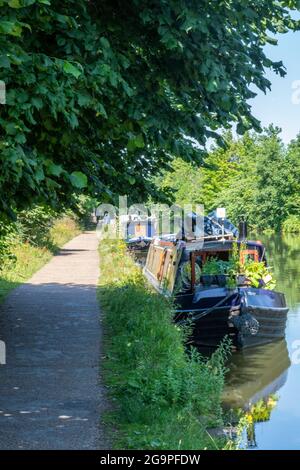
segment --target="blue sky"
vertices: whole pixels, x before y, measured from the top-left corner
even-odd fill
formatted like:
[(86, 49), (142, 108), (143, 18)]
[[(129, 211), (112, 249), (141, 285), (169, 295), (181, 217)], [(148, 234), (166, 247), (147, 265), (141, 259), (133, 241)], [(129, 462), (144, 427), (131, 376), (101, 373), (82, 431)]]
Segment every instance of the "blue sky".
[[(252, 105), (253, 114), (261, 121), (263, 126), (268, 126), (271, 122), (282, 128), (282, 138), (286, 144), (300, 132), (300, 31), (295, 33), (291, 32), (277, 37), (278, 41), (278, 46), (266, 46), (266, 53), (269, 58), (276, 61), (282, 60), (287, 70), (287, 74), (283, 79), (272, 72), (267, 72), (267, 78), (272, 82), (272, 90), (266, 94), (259, 92), (256, 98), (248, 102)], [(298, 91), (297, 95), (299, 104), (293, 104), (292, 99), (293, 95), (297, 90), (293, 90), (292, 83), (298, 80), (297, 86)]]

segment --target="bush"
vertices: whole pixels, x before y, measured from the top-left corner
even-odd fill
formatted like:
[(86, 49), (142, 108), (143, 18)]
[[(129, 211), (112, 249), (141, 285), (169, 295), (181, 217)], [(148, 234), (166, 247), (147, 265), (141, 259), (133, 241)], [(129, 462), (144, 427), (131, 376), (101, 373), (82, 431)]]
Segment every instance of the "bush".
[(16, 227), (11, 221), (4, 217), (0, 218), (0, 272), (3, 268), (6, 262), (14, 262), (15, 257), (11, 250), (11, 245), (15, 242), (16, 236)]
[[(14, 288), (21, 283), (28, 279), (50, 259), (57, 249), (75, 236), (80, 232), (79, 226), (73, 218), (63, 217), (53, 221), (51, 228), (42, 236), (35, 238), (32, 243), (31, 237), (25, 237), (24, 233), (33, 233), (34, 227), (37, 232), (39, 231), (38, 216), (33, 224), (28, 218), (28, 225), (26, 220), (24, 226), (24, 231), (20, 231), (20, 221), (16, 224), (11, 222), (4, 224), (4, 229), (0, 223), (0, 228), (3, 228), (0, 240), (1, 269), (0, 286), (0, 301)], [(37, 241), (43, 246), (37, 246)], [(39, 211), (35, 211), (36, 216)]]
[(86, 224), (87, 225), (89, 225), (91, 221), (91, 216), (93, 212), (96, 208), (98, 204), (96, 200), (96, 199), (90, 197), (85, 195), (81, 195), (77, 197), (76, 202), (76, 206), (74, 210), (82, 222)]
[(116, 242), (102, 241), (100, 245), (101, 272), (100, 281), (100, 299), (105, 321), (105, 378), (112, 395), (117, 401), (117, 410), (112, 417), (120, 432), (117, 447), (151, 449), (199, 449), (207, 447), (217, 448), (218, 444), (206, 433), (206, 427), (222, 423), (221, 396), (224, 380), (224, 360), (228, 346), (224, 345), (208, 361), (193, 349), (188, 356), (184, 345), (187, 332), (181, 329), (172, 322), (173, 308), (171, 303), (148, 288), (140, 271), (126, 254), (123, 244)]
[(50, 230), (53, 224), (55, 219), (59, 215), (50, 208), (46, 206), (35, 205), (31, 208), (19, 212), (17, 216), (16, 228), (22, 240), (28, 242), (33, 245), (38, 246), (45, 246), (49, 244), (50, 238)]
[[(16, 215), (16, 220), (14, 221), (3, 216), (0, 219), (0, 270), (7, 269), (13, 269), (13, 265), (16, 260), (16, 253), (20, 251), (16, 247), (20, 245), (28, 244), (32, 247), (40, 248), (44, 248), (52, 254), (61, 246), (73, 237), (80, 232), (80, 223), (81, 221), (80, 214), (76, 215), (70, 210), (63, 213), (59, 213), (47, 206), (41, 205), (34, 205), (33, 207), (20, 211)], [(82, 209), (82, 217), (86, 212)]]
[(282, 226), (282, 231), (285, 233), (300, 233), (300, 217), (296, 215), (290, 215), (284, 222)]

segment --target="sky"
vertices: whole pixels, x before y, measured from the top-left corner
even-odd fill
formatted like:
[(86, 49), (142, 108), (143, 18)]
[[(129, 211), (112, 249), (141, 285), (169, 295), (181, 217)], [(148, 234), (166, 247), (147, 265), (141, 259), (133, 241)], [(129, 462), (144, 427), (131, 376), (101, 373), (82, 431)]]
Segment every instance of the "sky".
[(253, 115), (260, 120), (263, 126), (268, 126), (271, 122), (283, 129), (281, 136), (286, 144), (300, 132), (300, 31), (297, 32), (291, 32), (277, 36), (278, 42), (277, 46), (266, 45), (265, 51), (268, 58), (277, 61), (282, 60), (287, 70), (287, 74), (283, 79), (272, 72), (268, 72), (266, 76), (272, 82), (272, 89), (266, 95), (261, 92), (252, 100), (249, 101), (252, 107)]

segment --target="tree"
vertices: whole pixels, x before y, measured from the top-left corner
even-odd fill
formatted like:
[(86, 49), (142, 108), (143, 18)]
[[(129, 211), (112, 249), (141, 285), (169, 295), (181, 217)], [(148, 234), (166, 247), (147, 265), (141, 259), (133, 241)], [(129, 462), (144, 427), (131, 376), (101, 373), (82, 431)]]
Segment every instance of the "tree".
[(228, 216), (236, 225), (242, 217), (246, 217), (251, 227), (261, 230), (270, 229), (279, 231), (282, 227), (287, 231), (300, 231), (300, 201), (299, 197), (300, 183), (300, 157), (299, 136), (286, 148), (279, 136), (281, 130), (271, 125), (261, 134), (253, 133), (247, 133), (241, 138), (233, 138), (230, 133), (224, 134), (223, 138), (227, 144), (225, 149), (218, 148), (212, 149), (204, 160), (202, 167), (197, 169), (186, 163), (179, 160), (174, 161), (172, 172), (166, 172), (160, 183), (161, 190), (167, 188), (172, 190), (174, 201), (180, 204), (185, 203), (203, 203), (206, 214), (220, 205), (226, 207)]
[(283, 221), (288, 216), (287, 211), (286, 202), (291, 190), (289, 183), (289, 176), (292, 170), (287, 159), (286, 150), (279, 136), (281, 129), (271, 127), (267, 131), (265, 136), (259, 139), (256, 157), (256, 194), (253, 203), (257, 207), (256, 214), (256, 225), (262, 228), (269, 228), (279, 230)]
[(260, 135), (253, 133), (247, 134), (235, 144), (240, 148), (237, 152), (238, 160), (238, 170), (231, 180), (230, 186), (220, 187), (215, 202), (227, 206), (228, 214), (236, 224), (245, 215), (251, 226), (260, 229), (268, 229), (279, 230), (288, 215), (288, 206), (287, 202), (295, 187), (290, 184), (293, 171), (287, 152), (279, 136), (281, 129), (270, 126)]
[(286, 183), (287, 183), (290, 189), (289, 197), (286, 202), (288, 213), (293, 216), (298, 217), (298, 227), (300, 227), (300, 134), (298, 134), (296, 138), (290, 142), (287, 151), (287, 160), (290, 170), (288, 179)]
[(128, 0), (0, 0), (0, 80), (5, 81), (8, 102), (0, 107), (0, 156), (1, 160), (0, 193), (0, 210), (9, 213), (12, 209), (40, 201), (56, 204), (69, 200), (74, 190), (86, 192), (104, 199), (113, 199), (116, 193), (127, 194), (136, 199), (143, 197), (145, 193), (157, 196), (151, 177), (169, 166), (174, 157), (180, 156), (187, 161), (201, 162), (207, 138), (214, 137), (221, 140), (216, 131), (237, 122), (238, 132), (260, 127), (258, 121), (253, 117), (247, 100), (256, 94), (250, 90), (251, 84), (264, 91), (271, 87), (264, 71), (269, 68), (281, 75), (285, 73), (283, 63), (270, 61), (262, 50), (265, 43), (276, 43), (267, 35), (298, 28), (298, 23), (290, 18), (290, 9), (299, 8), (299, 1), (211, 0)]
[(166, 194), (177, 204), (182, 207), (186, 204), (203, 204), (202, 189), (202, 182), (203, 178), (202, 169), (179, 158), (178, 158), (173, 161), (171, 170), (164, 172), (161, 176), (156, 179), (155, 184), (161, 191), (161, 192)]
[(203, 171), (202, 169), (203, 176), (201, 192), (204, 206), (207, 213), (215, 209), (219, 205), (224, 205), (217, 203), (220, 191), (232, 190), (232, 181), (237, 180), (236, 175), (240, 173), (241, 165), (240, 167), (241, 149), (243, 147), (240, 142), (234, 140), (230, 131), (223, 135), (223, 139), (226, 145), (225, 149), (216, 147), (210, 151), (204, 160)]
[[(261, 230), (270, 229), (277, 231), (281, 229), (285, 221), (292, 215), (294, 230), (296, 218), (300, 216), (300, 209), (299, 192), (300, 186), (299, 169), (300, 155), (298, 138), (286, 148), (279, 136), (281, 129), (271, 126), (264, 130), (263, 134), (247, 133), (241, 139), (232, 142), (227, 151), (223, 151), (223, 155), (234, 151), (238, 162), (234, 173), (231, 170), (230, 185), (220, 181), (215, 194), (214, 205), (225, 205), (229, 216), (236, 224), (242, 216), (246, 216), (251, 226)], [(209, 158), (213, 159), (213, 153)], [(300, 226), (298, 218), (298, 227)]]

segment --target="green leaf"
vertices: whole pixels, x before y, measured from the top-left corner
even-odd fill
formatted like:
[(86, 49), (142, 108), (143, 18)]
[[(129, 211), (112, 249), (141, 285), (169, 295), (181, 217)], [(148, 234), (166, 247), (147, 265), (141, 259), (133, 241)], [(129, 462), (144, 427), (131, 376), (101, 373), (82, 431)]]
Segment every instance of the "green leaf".
[(12, 8), (16, 8), (16, 9), (20, 8), (24, 7), (23, 6), (20, 1), (21, 0), (9, 0), (8, 3), (8, 5)]
[(47, 165), (47, 169), (48, 173), (54, 176), (60, 176), (63, 170), (62, 166), (60, 165), (54, 164), (53, 162), (49, 162)]
[(106, 111), (104, 107), (101, 103), (98, 103), (96, 107), (96, 114), (97, 116), (101, 115), (106, 118), (108, 118)]
[(138, 134), (138, 135), (132, 138), (128, 141), (127, 148), (129, 151), (133, 151), (137, 148), (143, 148), (145, 144), (144, 145), (144, 140), (142, 134)]
[(278, 40), (275, 38), (267, 36), (266, 38), (266, 42), (272, 45), (276, 45), (278, 44)]
[(134, 185), (136, 181), (134, 177), (133, 176), (129, 176), (128, 179), (129, 183), (132, 185)]
[(1, 55), (0, 58), (0, 67), (3, 68), (9, 68), (10, 66), (10, 62), (7, 56), (8, 55)]
[(43, 106), (43, 100), (41, 98), (37, 97), (33, 97), (31, 100), (31, 102), (35, 108), (39, 109), (38, 110), (42, 108)]
[(18, 133), (15, 137), (15, 141), (20, 144), (24, 144), (26, 141), (26, 136), (22, 133)]
[(80, 107), (84, 107), (88, 105), (89, 104), (91, 100), (91, 96), (87, 94), (78, 94), (77, 98), (78, 102), (78, 104)]
[(22, 31), (22, 27), (18, 22), (6, 21), (0, 21), (0, 34), (7, 34), (15, 36), (21, 36)]
[(205, 88), (206, 88), (207, 91), (212, 92), (216, 92), (218, 89), (218, 84), (216, 80), (214, 79), (210, 79), (208, 83)]
[(45, 177), (44, 170), (43, 172), (42, 168), (38, 168), (35, 173), (36, 180), (39, 182), (43, 180)]
[(36, 3), (36, 0), (9, 0), (8, 3), (8, 4), (11, 8), (18, 9), (22, 8), (27, 7)]
[(139, 134), (135, 139), (135, 143), (136, 147), (141, 148), (145, 147), (144, 146), (144, 140), (142, 134)]
[(6, 122), (5, 129), (7, 134), (10, 135), (15, 135), (18, 131), (15, 123), (9, 122), (7, 124)]
[(79, 124), (77, 116), (75, 113), (70, 113), (67, 117), (68, 121), (70, 124), (72, 129), (75, 129)]
[(111, 46), (110, 45), (108, 41), (105, 37), (101, 37), (99, 41), (102, 47), (106, 49), (107, 49)]
[(65, 73), (70, 74), (76, 78), (77, 78), (82, 74), (81, 70), (78, 70), (80, 69), (74, 66), (74, 65), (67, 61), (64, 61), (63, 69)]
[(83, 173), (79, 171), (76, 171), (71, 173), (70, 178), (71, 182), (74, 187), (78, 189), (82, 189), (86, 187), (87, 185), (87, 176)]

